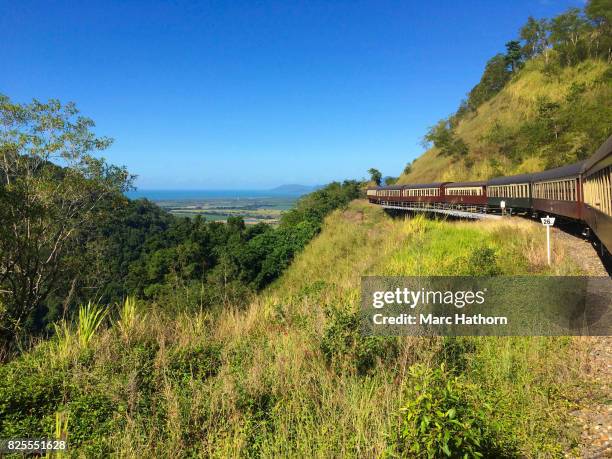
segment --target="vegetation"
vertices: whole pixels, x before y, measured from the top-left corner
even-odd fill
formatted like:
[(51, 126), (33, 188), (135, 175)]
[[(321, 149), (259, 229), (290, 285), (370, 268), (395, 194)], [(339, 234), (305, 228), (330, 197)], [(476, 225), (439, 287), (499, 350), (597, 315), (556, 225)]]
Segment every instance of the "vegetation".
[[(555, 456), (573, 447), (576, 437), (569, 416), (573, 399), (584, 390), (577, 370), (584, 351), (579, 342), (564, 338), (376, 338), (363, 336), (356, 330), (360, 276), (374, 274), (407, 275), (468, 274), (466, 258), (485, 259), (504, 273), (574, 274), (578, 271), (560, 245), (555, 246), (556, 268), (547, 268), (541, 233), (525, 222), (515, 221), (477, 225), (420, 219), (392, 220), (380, 209), (356, 200), (344, 210), (337, 210), (327, 217), (320, 233), (281, 276), (246, 307), (171, 313), (163, 302), (139, 301), (112, 311), (86, 345), (77, 338), (79, 326), (66, 328), (73, 343), (67, 356), (57, 352), (61, 334), (0, 367), (0, 436), (54, 435), (57, 413), (62, 413), (71, 447), (81, 454), (135, 456), (145, 450), (153, 456), (410, 456), (437, 457), (502, 452), (507, 456)], [(416, 421), (433, 424), (416, 438), (412, 429)]]
[(378, 170), (374, 168), (371, 168), (367, 171), (370, 175), (370, 179), (375, 185), (380, 186), (382, 182), (382, 173)]
[(486, 179), (495, 176), (537, 171), (581, 160), (591, 155), (612, 133), (609, 121), (612, 117), (612, 7), (609, 0), (591, 0), (583, 11), (573, 8), (551, 20), (530, 18), (520, 30), (518, 38), (506, 43), (506, 53), (494, 56), (487, 63), (480, 81), (468, 94), (455, 113), (431, 127), (424, 137), (424, 145), (431, 148), (401, 175), (398, 183), (450, 180)]
[[(45, 103), (35, 101), (26, 105), (13, 104), (7, 97), (0, 95), (0, 221), (0, 291), (3, 307), (0, 318), (0, 348), (10, 342), (15, 333), (30, 332), (43, 324), (53, 298), (61, 298), (70, 301), (71, 293), (77, 286), (79, 273), (91, 263), (88, 247), (91, 241), (89, 235), (105, 216), (100, 213), (102, 200), (110, 201), (117, 195), (130, 187), (131, 178), (125, 169), (107, 165), (103, 159), (95, 158), (94, 153), (105, 148), (111, 143), (111, 139), (96, 137), (91, 131), (94, 122), (79, 115), (73, 104), (62, 105), (56, 100)], [(66, 307), (56, 302), (55, 317), (66, 314)]]
[(247, 303), (252, 295), (278, 277), (296, 255), (319, 232), (324, 216), (359, 196), (360, 184), (354, 181), (331, 184), (301, 199), (294, 209), (284, 213), (277, 228), (262, 223), (247, 227), (241, 217), (229, 217), (226, 224), (172, 216), (147, 200), (128, 201), (121, 193), (131, 186), (132, 178), (125, 169), (109, 165), (92, 155), (110, 144), (110, 139), (96, 137), (92, 132), (93, 122), (80, 116), (73, 104), (62, 105), (57, 101), (16, 104), (3, 96), (0, 100), (0, 119), (3, 128), (0, 139), (0, 215), (4, 223), (0, 231), (0, 341), (1, 356), (15, 349), (20, 340), (54, 331), (53, 323), (60, 319), (69, 319), (77, 312), (77, 305), (91, 301), (109, 304), (121, 301), (129, 295), (163, 301), (170, 310), (191, 310)]

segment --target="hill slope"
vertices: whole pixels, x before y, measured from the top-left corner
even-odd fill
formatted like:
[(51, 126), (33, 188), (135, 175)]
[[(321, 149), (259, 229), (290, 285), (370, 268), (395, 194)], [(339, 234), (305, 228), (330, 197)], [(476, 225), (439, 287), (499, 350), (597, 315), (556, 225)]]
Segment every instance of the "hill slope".
[(570, 163), (589, 155), (612, 133), (612, 66), (600, 60), (586, 60), (573, 67), (563, 67), (551, 72), (541, 57), (529, 61), (500, 92), (478, 107), (476, 113), (469, 113), (461, 118), (455, 129), (456, 135), (467, 144), (468, 153), (462, 157), (443, 156), (437, 148), (431, 148), (413, 162), (410, 174), (402, 174), (398, 181), (399, 184), (435, 181), (455, 181), (485, 179), (500, 175), (539, 171), (549, 167)]
[(0, 368), (0, 437), (16, 437), (35, 432), (52, 436), (58, 420), (67, 415), (70, 446), (84, 455), (135, 457), (145, 449), (151, 456), (264, 457), (372, 457), (410, 445), (402, 433), (406, 404), (418, 396), (414, 388), (426, 383), (425, 395), (440, 398), (437, 387), (452, 387), (456, 398), (444, 401), (462, 411), (458, 421), (467, 423), (455, 434), (467, 442), (476, 438), (492, 456), (501, 448), (507, 453), (558, 455), (574, 443), (575, 432), (568, 429), (570, 400), (580, 389), (576, 373), (580, 349), (567, 338), (446, 339), (438, 338), (386, 338), (362, 336), (357, 318), (360, 275), (488, 274), (491, 268), (502, 273), (577, 274), (562, 245), (555, 247), (556, 269), (546, 268), (541, 231), (524, 220), (476, 224), (413, 219), (392, 221), (382, 210), (359, 200), (327, 217), (322, 232), (305, 248), (285, 274), (246, 308), (170, 315), (162, 305), (142, 304), (134, 315), (122, 311), (109, 328), (99, 330), (90, 342), (82, 339), (79, 326), (63, 330), (58, 336)]

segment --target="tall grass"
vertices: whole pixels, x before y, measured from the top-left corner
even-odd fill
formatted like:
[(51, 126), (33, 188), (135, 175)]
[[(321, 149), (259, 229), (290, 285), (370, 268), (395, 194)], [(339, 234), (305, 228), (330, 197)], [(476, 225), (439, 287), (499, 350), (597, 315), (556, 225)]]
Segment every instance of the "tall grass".
[[(60, 441), (65, 441), (68, 446), (68, 427), (69, 413), (61, 411), (55, 413), (55, 424), (54, 439)], [(68, 456), (67, 450), (56, 450), (51, 453), (47, 453), (48, 457), (52, 457), (58, 459), (62, 459)]]

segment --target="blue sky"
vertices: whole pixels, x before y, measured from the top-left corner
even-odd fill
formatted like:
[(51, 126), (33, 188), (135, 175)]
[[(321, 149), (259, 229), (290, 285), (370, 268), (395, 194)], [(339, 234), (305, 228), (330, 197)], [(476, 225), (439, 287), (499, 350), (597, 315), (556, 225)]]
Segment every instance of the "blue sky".
[(96, 133), (115, 138), (115, 144), (103, 154), (113, 163), (125, 165), (139, 177), (137, 184), (142, 189), (167, 189), (266, 188), (285, 183), (319, 184), (340, 179), (365, 177), (368, 167), (377, 167), (386, 175), (398, 175), (404, 165), (422, 152), (420, 141), (427, 127), (455, 110), (462, 97), (478, 81), (487, 58), (504, 50), (504, 43), (515, 37), (528, 16), (549, 17), (584, 2), (559, 0), (467, 1), (278, 1), (54, 2), (0, 0), (0, 91), (16, 101), (54, 98), (76, 102), (83, 113), (97, 121)]

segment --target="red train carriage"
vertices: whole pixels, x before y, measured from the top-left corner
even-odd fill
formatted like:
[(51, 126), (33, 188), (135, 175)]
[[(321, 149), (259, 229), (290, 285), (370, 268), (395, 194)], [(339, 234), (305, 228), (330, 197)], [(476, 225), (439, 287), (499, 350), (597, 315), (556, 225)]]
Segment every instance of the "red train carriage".
[(583, 198), (582, 215), (583, 219), (610, 253), (612, 253), (612, 135), (597, 151), (593, 156), (584, 163), (582, 179), (583, 187)]
[(575, 219), (581, 219), (582, 201), (582, 189), (580, 175), (584, 165), (584, 160), (577, 163), (533, 174), (532, 179), (532, 196), (533, 210), (542, 214), (548, 214)]
[(434, 183), (422, 184), (411, 184), (403, 186), (402, 195), (402, 201), (406, 202), (421, 203), (435, 203), (444, 202), (444, 185), (448, 182), (432, 182)]
[(368, 188), (366, 194), (370, 202), (380, 204), (384, 202), (391, 204), (400, 202), (415, 203), (428, 203), (443, 202), (444, 198), (443, 185), (447, 182), (433, 182), (435, 183), (423, 184), (397, 185)]
[(487, 183), (484, 181), (473, 181), (469, 182), (455, 182), (447, 183), (444, 187), (445, 203), (461, 208), (475, 207), (484, 209), (487, 205), (486, 187)]
[(385, 186), (373, 188), (368, 188), (366, 194), (370, 202), (378, 204), (384, 203), (395, 203), (401, 201), (403, 185), (394, 185), (392, 186)]

